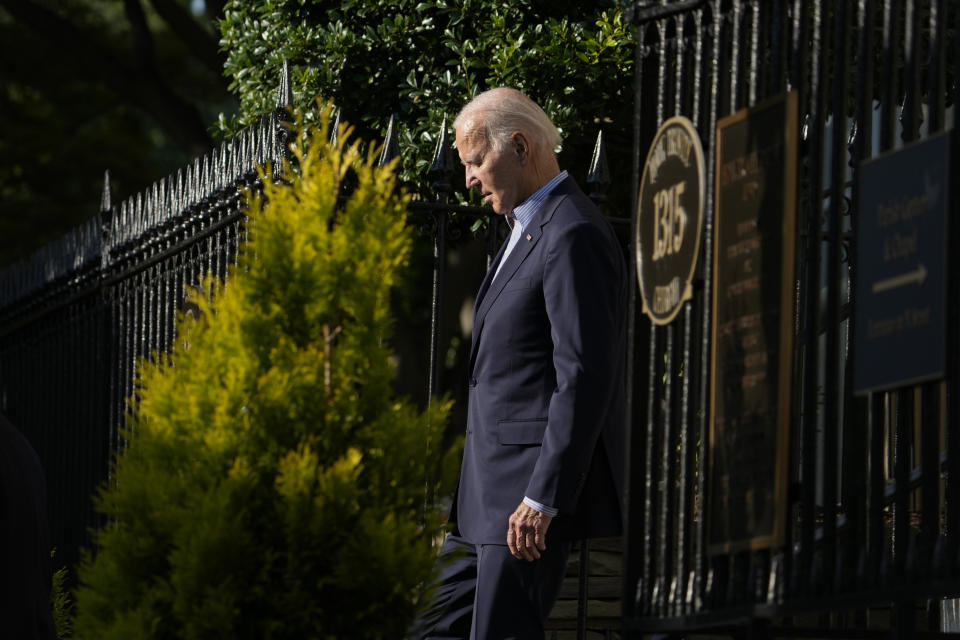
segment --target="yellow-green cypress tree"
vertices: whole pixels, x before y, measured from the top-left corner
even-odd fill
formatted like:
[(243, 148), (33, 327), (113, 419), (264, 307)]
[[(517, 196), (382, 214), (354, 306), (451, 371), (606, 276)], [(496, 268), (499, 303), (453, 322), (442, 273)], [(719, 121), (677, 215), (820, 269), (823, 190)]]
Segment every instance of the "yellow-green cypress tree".
[[(98, 551), (82, 562), (77, 600), (76, 636), (93, 640), (145, 638), (400, 638), (414, 613), (418, 591), (433, 571), (432, 539), (441, 527), (438, 511), (424, 508), (424, 497), (442, 457), (439, 445), (448, 407), (440, 402), (424, 413), (391, 391), (389, 298), (410, 255), (412, 239), (405, 222), (407, 200), (396, 192), (392, 167), (377, 168), (374, 152), (364, 154), (344, 129), (332, 145), (325, 129), (301, 135), (292, 147), (297, 169), (287, 171), (287, 184), (266, 184), (264, 197), (250, 200), (250, 243), (225, 286), (207, 281), (212, 297), (195, 296), (199, 318), (180, 317), (177, 346), (157, 364), (141, 364), (138, 393), (128, 432), (129, 446), (117, 460), (112, 484), (100, 493), (98, 504), (111, 523), (97, 532)], [(344, 203), (337, 200), (348, 172), (352, 190)]]

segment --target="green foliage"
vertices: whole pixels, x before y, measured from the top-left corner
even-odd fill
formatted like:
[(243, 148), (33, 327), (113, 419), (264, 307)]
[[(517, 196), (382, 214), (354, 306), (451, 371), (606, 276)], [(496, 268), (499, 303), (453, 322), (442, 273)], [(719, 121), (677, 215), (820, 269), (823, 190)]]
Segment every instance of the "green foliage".
[[(412, 239), (405, 225), (406, 197), (396, 195), (392, 167), (376, 168), (374, 153), (361, 154), (359, 142), (346, 143), (351, 130), (340, 129), (337, 146), (328, 144), (326, 128), (299, 136), (293, 147), (297, 170), (287, 169), (289, 185), (266, 185), (264, 196), (250, 201), (250, 245), (224, 287), (207, 280), (212, 297), (194, 296), (199, 318), (180, 317), (177, 346), (163, 364), (141, 364), (138, 397), (128, 434), (129, 447), (118, 460), (111, 485), (100, 494), (98, 508), (114, 523), (96, 532), (100, 552), (81, 563), (76, 625), (78, 638), (399, 638), (414, 614), (420, 586), (430, 579), (433, 563), (432, 539), (441, 527), (439, 511), (424, 508), (424, 499), (443, 455), (438, 446), (449, 406), (441, 401), (423, 413), (391, 391), (389, 296), (410, 256)], [(353, 191), (344, 204), (336, 202), (347, 174)]]
[(263, 89), (277, 86), (283, 58), (290, 60), (295, 103), (305, 104), (318, 94), (333, 100), (367, 137), (380, 138), (391, 113), (398, 114), (401, 127), (402, 181), (424, 193), (427, 189), (426, 173), (444, 115), (452, 119), (467, 100), (482, 90), (498, 86), (516, 86), (540, 103), (565, 135), (564, 154), (568, 168), (585, 172), (597, 130), (602, 126), (615, 142), (611, 166), (629, 170), (629, 143), (632, 124), (633, 32), (612, 0), (599, 3), (472, 0), (228, 0), (221, 25), (221, 46), (227, 54), (225, 69), (240, 100), (242, 116), (237, 122), (220, 121), (222, 127), (233, 131), (271, 108), (276, 95)]
[[(68, 571), (67, 567), (62, 567), (53, 573), (52, 578), (50, 597), (50, 602), (55, 629), (59, 640), (71, 637), (73, 630), (72, 604), (67, 587)], [(55, 552), (51, 552), (52, 559)]]

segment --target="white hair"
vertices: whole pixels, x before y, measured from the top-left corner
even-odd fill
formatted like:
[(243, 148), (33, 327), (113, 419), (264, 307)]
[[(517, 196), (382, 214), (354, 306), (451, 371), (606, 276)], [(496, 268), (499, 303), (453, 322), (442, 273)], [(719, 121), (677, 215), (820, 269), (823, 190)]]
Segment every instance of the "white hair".
[(502, 87), (489, 90), (480, 94), (463, 107), (452, 125), (456, 131), (463, 123), (470, 122), (469, 130), (471, 137), (475, 136), (487, 140), (496, 151), (502, 151), (510, 145), (512, 133), (522, 131), (531, 138), (532, 142), (543, 150), (553, 152), (562, 142), (561, 134), (540, 106), (528, 97), (516, 89)]

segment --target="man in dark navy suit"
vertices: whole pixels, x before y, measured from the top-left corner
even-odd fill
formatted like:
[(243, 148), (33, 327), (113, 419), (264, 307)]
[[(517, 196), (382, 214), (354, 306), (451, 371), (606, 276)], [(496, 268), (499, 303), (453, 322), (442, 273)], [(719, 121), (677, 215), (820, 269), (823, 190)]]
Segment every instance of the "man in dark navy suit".
[(477, 190), (498, 215), (506, 215), (512, 231), (481, 286), (476, 300), (470, 361), (468, 422), (461, 473), (450, 521), (455, 524), (440, 553), (445, 566), (430, 609), (421, 618), (415, 638), (471, 638), (475, 640), (543, 639), (543, 625), (559, 593), (572, 540), (620, 535), (623, 474), (623, 379), (627, 277), (622, 253), (611, 226), (557, 162), (553, 149), (561, 143), (558, 131), (538, 105), (515, 89), (499, 88), (480, 94), (463, 109), (454, 123), (458, 153), (465, 168), (466, 186)]

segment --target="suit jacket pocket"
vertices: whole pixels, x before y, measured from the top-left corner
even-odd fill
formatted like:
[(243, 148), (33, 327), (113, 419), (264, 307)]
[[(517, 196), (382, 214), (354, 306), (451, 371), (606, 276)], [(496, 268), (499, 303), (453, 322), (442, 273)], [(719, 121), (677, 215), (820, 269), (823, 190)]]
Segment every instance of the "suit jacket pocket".
[(538, 419), (518, 420), (498, 420), (498, 443), (504, 445), (541, 445), (547, 424), (547, 417)]

